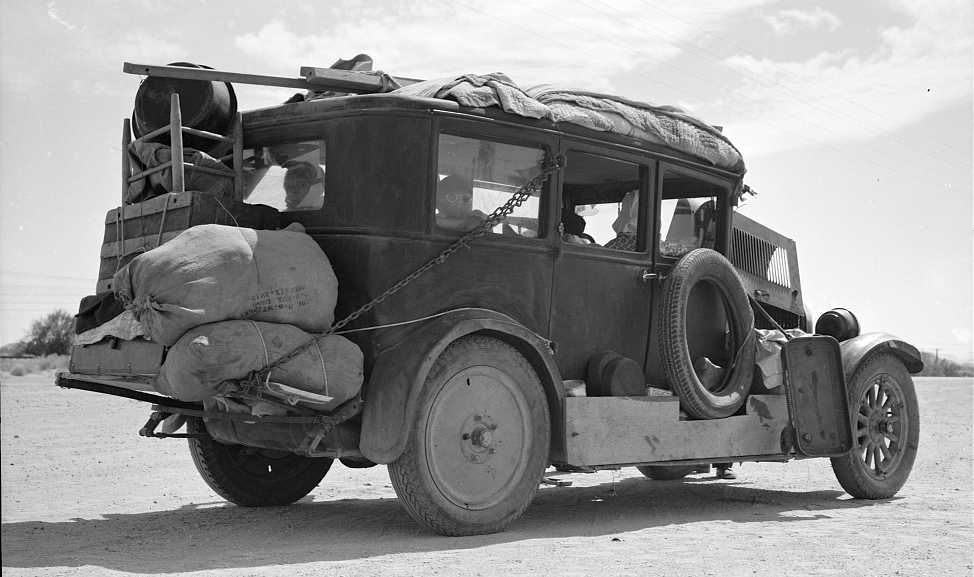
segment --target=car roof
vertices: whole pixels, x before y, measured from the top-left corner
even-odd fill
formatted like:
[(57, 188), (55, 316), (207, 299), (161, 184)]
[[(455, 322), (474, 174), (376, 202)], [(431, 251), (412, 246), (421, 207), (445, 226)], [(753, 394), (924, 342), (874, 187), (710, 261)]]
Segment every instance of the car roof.
[(389, 93), (337, 96), (287, 103), (242, 112), (244, 130), (267, 129), (284, 124), (297, 124), (365, 113), (373, 113), (397, 115), (428, 114), (439, 114), (472, 118), (508, 126), (568, 135), (599, 143), (607, 143), (632, 149), (636, 152), (647, 152), (735, 179), (741, 178), (743, 171), (723, 169), (704, 159), (676, 148), (630, 136), (590, 129), (573, 123), (529, 118), (508, 113), (496, 108), (483, 108), (465, 107), (452, 100)]

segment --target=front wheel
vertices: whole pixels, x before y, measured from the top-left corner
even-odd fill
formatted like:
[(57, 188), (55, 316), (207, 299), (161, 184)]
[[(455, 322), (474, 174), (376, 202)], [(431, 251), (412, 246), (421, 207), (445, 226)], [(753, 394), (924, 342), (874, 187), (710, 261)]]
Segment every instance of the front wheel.
[(439, 534), (453, 536), (492, 533), (501, 530), (520, 516), (533, 498), (546, 466), (550, 439), (550, 424), (546, 397), (538, 376), (526, 359), (511, 346), (497, 339), (481, 336), (469, 336), (452, 343), (437, 359), (420, 391), (417, 413), (403, 453), (389, 467), (389, 474), (396, 493), (409, 514), (422, 525)]
[[(291, 504), (311, 492), (322, 480), (332, 464), (332, 458), (313, 458), (280, 451), (219, 443), (208, 436), (189, 438), (189, 449), (195, 465), (203, 480), (220, 496), (237, 505), (249, 507), (278, 506)], [(206, 433), (205, 426), (200, 418), (190, 418), (187, 423), (188, 433)]]
[(889, 354), (878, 354), (869, 359), (857, 369), (850, 383), (850, 406), (853, 413), (854, 447), (849, 453), (831, 459), (832, 467), (837, 478), (844, 490), (855, 498), (870, 499), (882, 499), (892, 497), (905, 483), (912, 469), (918, 447), (919, 429), (919, 413), (913, 381), (901, 361)]

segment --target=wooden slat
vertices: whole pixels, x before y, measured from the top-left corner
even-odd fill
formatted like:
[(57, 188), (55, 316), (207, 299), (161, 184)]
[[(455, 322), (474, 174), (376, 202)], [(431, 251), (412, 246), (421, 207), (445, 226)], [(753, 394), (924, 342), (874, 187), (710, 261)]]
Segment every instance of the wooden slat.
[(371, 93), (382, 92), (384, 87), (381, 79), (377, 76), (363, 74), (359, 72), (312, 67), (301, 67), (300, 73), (307, 81), (312, 88), (351, 92), (358, 92)]
[(232, 142), (231, 137), (225, 136), (211, 132), (200, 130), (193, 128), (184, 126), (181, 130), (185, 133), (210, 139), (215, 141), (224, 142)]
[(122, 150), (122, 189), (121, 204), (124, 205), (127, 193), (131, 175), (131, 162), (129, 154), (129, 147), (131, 143), (131, 120), (126, 117), (123, 121)]
[(138, 142), (149, 141), (153, 139), (158, 136), (171, 131), (171, 125), (166, 125), (148, 133), (143, 135), (135, 140)]
[(235, 177), (234, 171), (228, 168), (218, 169), (193, 164), (189, 162), (183, 162), (184, 169), (188, 169), (192, 171), (199, 171), (204, 173), (222, 177), (231, 178), (231, 179)]
[[(124, 240), (124, 246), (122, 249), (122, 255), (128, 255), (147, 251), (158, 246), (157, 240), (160, 238), (158, 234), (150, 234), (142, 236)], [(104, 243), (100, 253), (101, 258), (110, 258), (119, 256), (119, 242)], [(164, 232), (161, 237), (161, 243), (167, 242), (182, 232), (182, 230)]]
[(166, 162), (151, 168), (142, 171), (131, 176), (128, 180), (129, 183), (135, 182), (142, 178), (169, 168), (173, 166), (172, 160)]
[[(172, 183), (171, 190), (174, 192), (185, 192), (185, 182), (183, 166), (183, 150), (182, 131), (181, 110), (178, 92), (171, 95), (171, 115), (170, 119), (171, 135), (171, 141)], [(180, 162), (175, 162), (177, 158)]]
[[(138, 203), (127, 206), (127, 211), (130, 219), (159, 213), (165, 210), (172, 211), (176, 209), (186, 207), (191, 205), (193, 201), (193, 197), (191, 193), (166, 193)], [(115, 222), (117, 217), (116, 214), (120, 210), (120, 206), (108, 212), (105, 221), (107, 225)]]
[(778, 395), (751, 395), (746, 415), (710, 420), (679, 420), (678, 403), (675, 397), (569, 397), (565, 399), (566, 421), (566, 459), (568, 464), (583, 466), (644, 463), (677, 460), (712, 459), (716, 462), (726, 458), (777, 454), (781, 452), (781, 434), (790, 423), (785, 397)]
[(306, 79), (237, 73), (216, 70), (171, 66), (148, 65), (125, 62), (123, 66), (123, 72), (140, 75), (208, 81), (232, 82), (257, 85), (287, 87), (301, 89), (310, 89), (311, 86)]
[(73, 373), (103, 376), (152, 377), (158, 373), (164, 357), (164, 347), (156, 343), (139, 339), (131, 341), (120, 340), (116, 346), (104, 341), (93, 345), (72, 347), (69, 370)]
[(243, 143), (242, 116), (240, 112), (236, 112), (232, 126), (233, 148), (233, 168), (235, 173), (234, 186), (234, 198), (238, 201), (243, 201)]
[[(224, 82), (312, 90), (332, 90), (341, 92), (368, 93), (382, 92), (385, 88), (381, 79), (377, 76), (360, 72), (337, 70), (329, 68), (301, 67), (302, 77), (286, 77), (238, 73), (218, 70), (170, 66), (150, 65), (125, 62), (123, 66), (123, 72), (137, 75), (176, 78), (192, 80)], [(401, 77), (391, 77), (398, 85), (403, 86), (415, 83), (421, 80)]]

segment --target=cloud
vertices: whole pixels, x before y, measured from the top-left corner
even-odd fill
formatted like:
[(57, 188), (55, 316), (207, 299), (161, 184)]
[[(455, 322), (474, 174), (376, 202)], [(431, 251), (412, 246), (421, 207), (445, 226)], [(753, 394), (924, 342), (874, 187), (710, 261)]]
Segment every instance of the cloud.
[(805, 61), (780, 61), (739, 54), (724, 60), (724, 64), (744, 78), (743, 84), (720, 102), (737, 102), (736, 109), (724, 109), (723, 114), (740, 120), (727, 126), (728, 135), (753, 155), (831, 141), (872, 138), (916, 122), (925, 116), (971, 96), (972, 8), (967, 0), (935, 3), (901, 1), (897, 6), (912, 22), (907, 26), (882, 30), (880, 45), (870, 54), (862, 56), (841, 52), (823, 52)]
[(951, 333), (955, 340), (955, 341), (963, 345), (971, 346), (972, 342), (972, 333), (971, 329), (967, 328), (951, 328)]
[(169, 62), (184, 57), (185, 51), (180, 45), (156, 36), (143, 30), (128, 31), (123, 37), (107, 45), (103, 50), (105, 54), (113, 63), (123, 59), (132, 62), (146, 62), (157, 63), (163, 61)]
[(57, 9), (55, 2), (52, 1), (47, 3), (47, 16), (53, 21), (69, 30), (75, 30), (77, 26), (67, 21), (61, 17)]
[(348, 57), (363, 51), (373, 56), (377, 67), (395, 75), (429, 78), (472, 72), (505, 72), (522, 84), (554, 80), (595, 90), (611, 90), (613, 76), (640, 66), (663, 62), (682, 53), (682, 44), (725, 22), (729, 17), (768, 0), (715, 1), (692, 3), (656, 10), (634, 1), (595, 5), (569, 5), (553, 0), (537, 3), (500, 0), (486, 4), (414, 2), (382, 7), (369, 13), (334, 19), (336, 23), (309, 34), (294, 33), (296, 26), (279, 17), (256, 31), (235, 37), (234, 45), (247, 56), (296, 71), (300, 65), (326, 66), (339, 57)]
[(796, 31), (800, 28), (805, 28), (815, 30), (822, 28), (832, 31), (836, 30), (842, 22), (835, 14), (817, 6), (809, 10), (792, 9), (779, 11), (774, 15), (768, 15), (761, 17), (774, 31), (776, 35), (783, 36)]

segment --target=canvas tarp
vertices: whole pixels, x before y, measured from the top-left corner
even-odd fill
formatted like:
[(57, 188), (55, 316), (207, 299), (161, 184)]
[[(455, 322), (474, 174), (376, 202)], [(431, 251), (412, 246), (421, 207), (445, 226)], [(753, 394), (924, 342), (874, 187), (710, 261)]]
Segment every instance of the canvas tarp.
[(719, 130), (673, 106), (658, 106), (609, 95), (542, 85), (523, 89), (501, 72), (483, 75), (465, 75), (452, 78), (432, 80), (412, 84), (397, 90), (392, 94), (437, 98), (455, 101), (463, 106), (480, 108), (497, 107), (509, 113), (526, 117), (575, 124), (589, 129), (628, 136), (673, 149), (709, 162), (719, 168), (743, 174), (746, 170), (741, 154)]

